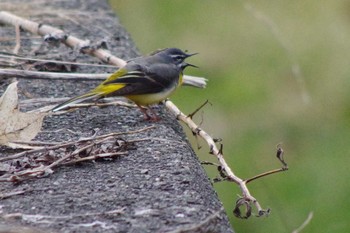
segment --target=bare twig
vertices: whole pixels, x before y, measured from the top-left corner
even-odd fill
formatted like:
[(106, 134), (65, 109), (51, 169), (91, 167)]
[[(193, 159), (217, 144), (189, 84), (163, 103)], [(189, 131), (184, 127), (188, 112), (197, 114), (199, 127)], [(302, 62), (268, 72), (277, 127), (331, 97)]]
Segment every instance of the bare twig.
[(240, 188), (243, 196), (245, 200), (249, 202), (254, 204), (258, 211), (259, 215), (262, 215), (266, 212), (262, 208), (258, 201), (251, 195), (245, 181), (234, 174), (233, 172), (226, 162), (222, 154), (216, 145), (212, 137), (207, 133), (203, 130), (198, 127), (192, 120), (192, 119), (188, 117), (184, 114), (171, 102), (167, 100), (164, 104), (176, 115), (178, 119), (184, 122), (189, 127), (191, 131), (199, 136), (204, 139), (207, 143), (210, 149), (210, 153), (217, 157), (221, 167), (223, 168), (227, 175), (228, 180), (237, 184)]
[(165, 104), (176, 116), (180, 120), (184, 122), (190, 129), (194, 134), (199, 136), (206, 141), (210, 149), (210, 154), (214, 155), (218, 159), (220, 166), (220, 174), (225, 177), (222, 177), (226, 180), (236, 183), (240, 188), (243, 196), (242, 199), (246, 206), (246, 202), (248, 205), (253, 204), (257, 208), (258, 214), (257, 216), (267, 215), (270, 210), (264, 210), (256, 199), (251, 195), (247, 186), (247, 183), (258, 178), (275, 173), (286, 170), (286, 168), (277, 169), (272, 171), (261, 174), (248, 180), (244, 180), (235, 175), (231, 169), (226, 162), (222, 153), (222, 143), (220, 148), (216, 147), (215, 141), (209, 134), (195, 124), (192, 119), (184, 114), (171, 102), (167, 100)]
[(27, 142), (23, 141), (12, 141), (13, 143), (20, 144), (35, 146), (43, 146), (54, 145), (58, 145), (62, 143), (59, 142), (51, 142), (35, 141), (31, 141)]
[(245, 180), (246, 183), (248, 184), (248, 183), (257, 179), (260, 178), (273, 174), (281, 172), (288, 170), (288, 166), (286, 162), (284, 160), (283, 156), (284, 152), (279, 143), (277, 146), (276, 158), (277, 157), (282, 164), (282, 168), (272, 170), (262, 173), (251, 178)]
[(0, 158), (0, 162), (8, 161), (11, 160), (19, 158), (30, 155), (36, 153), (42, 152), (48, 150), (53, 150), (67, 146), (75, 144), (73, 142), (69, 142), (67, 143), (61, 144), (53, 146), (38, 148), (39, 149), (34, 149), (27, 151), (20, 152), (9, 156), (3, 157)]
[(208, 161), (201, 161), (201, 164), (204, 165), (212, 165), (217, 167), (220, 166), (219, 164)]
[(15, 191), (8, 193), (1, 193), (0, 196), (0, 200), (3, 199), (4, 199), (14, 196), (23, 194), (29, 191), (32, 191), (30, 190), (21, 190), (19, 191)]
[[(99, 81), (104, 80), (109, 77), (112, 73), (93, 74), (79, 73), (47, 72), (32, 71), (28, 70), (10, 69), (0, 69), (0, 78), (10, 78), (14, 76), (18, 78), (25, 78), (48, 79), (71, 80), (77, 80), (81, 81), (90, 80), (88, 81), (95, 80)], [(206, 79), (201, 77), (187, 76), (187, 78), (185, 77), (183, 85), (191, 86), (201, 88), (206, 88)], [(59, 61), (53, 61), (57, 63)]]
[[(217, 157), (218, 162), (219, 160), (221, 174), (226, 177), (228, 181), (236, 183), (240, 187), (243, 197), (237, 200), (235, 211), (242, 205), (248, 207), (244, 216), (249, 217), (251, 212), (251, 205), (254, 205), (258, 211), (258, 216), (267, 215), (270, 210), (264, 210), (259, 203), (250, 193), (247, 187), (247, 180), (244, 180), (235, 175), (224, 159), (222, 148), (218, 149), (215, 143), (216, 141), (206, 132), (200, 128), (193, 122), (191, 118), (182, 113), (171, 101), (166, 100), (165, 105), (169, 111), (171, 111), (177, 118), (185, 123), (195, 135), (197, 135), (205, 140), (208, 144), (210, 153)], [(3, 22), (13, 24), (19, 24), (22, 28), (44, 36), (48, 34), (55, 35), (59, 34), (60, 42), (61, 42), (73, 48), (79, 47), (81, 51), (97, 57), (104, 61), (118, 66), (122, 66), (126, 64), (122, 59), (112, 56), (108, 51), (100, 49), (93, 48), (88, 45), (86, 47), (86, 42), (64, 33), (63, 31), (46, 25), (41, 25), (37, 23), (29, 21), (13, 15), (7, 12), (0, 12), (0, 22)], [(205, 86), (205, 78), (197, 82), (196, 77), (192, 77), (184, 76), (184, 84), (193, 85), (199, 87)], [(264, 175), (259, 175), (259, 177), (266, 176)], [(253, 181), (252, 177), (249, 181)], [(239, 217), (242, 217), (239, 212)], [(259, 178), (257, 177), (253, 179)]]
[[(47, 25), (41, 24), (28, 20), (22, 18), (5, 11), (0, 11), (0, 21), (7, 24), (18, 25), (23, 29), (30, 31), (34, 34), (38, 34), (42, 36), (55, 36), (59, 35), (59, 42), (63, 43), (69, 47), (74, 48), (80, 48), (81, 52), (94, 56), (98, 58), (104, 62), (121, 67), (125, 65), (126, 61), (114, 56), (108, 51), (104, 49), (99, 48), (95, 48), (85, 41), (84, 41), (73, 36), (67, 34), (63, 31), (59, 29)], [(188, 85), (196, 87), (203, 88), (206, 86), (206, 79), (204, 78), (186, 75), (183, 75), (183, 85)]]
[(0, 58), (10, 59), (27, 61), (46, 62), (56, 63), (57, 64), (74, 65), (81, 66), (98, 67), (111, 68), (115, 68), (116, 66), (114, 65), (100, 64), (84, 63), (68, 61), (53, 60), (47, 59), (43, 59), (28, 57), (23, 57), (15, 54), (0, 52)]
[(276, 169), (269, 171), (265, 172), (250, 178), (245, 180), (246, 185), (247, 184), (257, 179), (270, 175), (281, 172), (288, 170), (284, 168), (278, 168), (280, 169)]
[(21, 46), (20, 30), (20, 28), (18, 24), (15, 25), (16, 37), (16, 44), (13, 50), (14, 55), (15, 54), (18, 54), (18, 52)]
[(308, 216), (304, 222), (296, 229), (291, 232), (293, 233), (298, 233), (302, 231), (311, 221), (313, 217), (313, 212), (310, 212), (308, 215)]
[(32, 71), (27, 70), (9, 69), (0, 69), (0, 72), (1, 78), (15, 77), (18, 78), (30, 78), (45, 79), (49, 79), (70, 80), (82, 80), (80, 81), (89, 80), (98, 80), (98, 81), (106, 79), (106, 78), (112, 74), (107, 73), (105, 74), (95, 74), (73, 73), (46, 72)]
[[(66, 148), (66, 153), (61, 157), (56, 160), (53, 153), (50, 157), (50, 153), (37, 158), (28, 161), (35, 161), (28, 163), (29, 168), (25, 167), (26, 168), (23, 170), (6, 174), (0, 177), (0, 182), (18, 182), (32, 178), (40, 177), (48, 175), (53, 173), (53, 168), (64, 165), (68, 165), (73, 164), (80, 162), (98, 159), (101, 158), (112, 158), (118, 156), (128, 154), (125, 150), (127, 147), (133, 143), (143, 141), (150, 140), (153, 138), (148, 138), (136, 139), (128, 141), (120, 140), (115, 140), (114, 136), (110, 136), (102, 135), (103, 137), (99, 136), (95, 136), (88, 138), (80, 139), (79, 142), (73, 146), (78, 147), (73, 152), (69, 152), (69, 150), (72, 146), (65, 143), (61, 144), (59, 148)], [(44, 166), (43, 161), (46, 165), (46, 163), (51, 163)], [(20, 166), (24, 167), (21, 163), (20, 162)], [(71, 160), (67, 162), (67, 160)]]
[(62, 34), (66, 36), (61, 42), (69, 47), (74, 48), (81, 48), (82, 52), (92, 55), (99, 58), (104, 62), (116, 65), (120, 67), (125, 65), (126, 63), (125, 61), (112, 55), (107, 51), (103, 49), (94, 49), (90, 50), (90, 49), (86, 47), (86, 41), (81, 40), (73, 36), (67, 34), (63, 31), (59, 29), (43, 24), (41, 24), (28, 20), (22, 18), (5, 11), (0, 11), (0, 22), (15, 25), (19, 25), (23, 29), (31, 32), (34, 34), (38, 34), (44, 36), (51, 34), (57, 34), (55, 35)]
[(203, 104), (196, 109), (195, 110), (195, 111), (190, 114), (188, 114), (188, 117), (193, 118), (194, 115), (201, 109), (210, 102), (207, 100), (203, 103)]
[(44, 167), (42, 170), (42, 172), (45, 172), (45, 170), (51, 169), (63, 163), (63, 161), (67, 160), (67, 159), (72, 157), (96, 145), (108, 140), (112, 139), (112, 137), (110, 136), (108, 137), (106, 137), (100, 140), (94, 141), (90, 144), (87, 145), (81, 148), (77, 149), (72, 153), (70, 153), (55, 161), (49, 165)]
[(74, 160), (72, 160), (68, 162), (62, 163), (62, 165), (70, 165), (86, 161), (90, 161), (95, 160), (101, 158), (109, 158), (117, 156), (126, 155), (127, 155), (127, 152), (115, 152), (113, 153), (104, 153), (90, 156), (81, 158)]
[[(0, 69), (0, 73), (1, 77), (0, 78), (7, 78), (15, 76), (19, 78), (28, 78), (47, 79), (51, 79), (78, 80), (82, 81), (87, 80), (104, 80), (111, 75), (111, 73), (99, 74), (72, 73), (54, 72), (43, 72), (26, 70), (12, 69)], [(205, 88), (207, 79), (201, 77), (189, 76), (184, 75), (184, 79), (183, 85), (191, 86), (199, 88)], [(53, 61), (58, 63), (58, 61)]]
[(2, 162), (15, 159), (32, 154), (50, 150), (53, 150), (83, 142), (89, 141), (95, 139), (100, 139), (113, 136), (116, 136), (128, 134), (133, 134), (145, 131), (154, 128), (154, 126), (150, 126), (138, 130), (122, 132), (117, 132), (111, 133), (104, 135), (98, 136), (94, 138), (86, 138), (71, 142), (67, 142), (56, 145), (45, 147), (40, 148), (27, 151), (25, 151), (11, 155), (6, 157), (2, 157), (0, 158), (0, 162)]

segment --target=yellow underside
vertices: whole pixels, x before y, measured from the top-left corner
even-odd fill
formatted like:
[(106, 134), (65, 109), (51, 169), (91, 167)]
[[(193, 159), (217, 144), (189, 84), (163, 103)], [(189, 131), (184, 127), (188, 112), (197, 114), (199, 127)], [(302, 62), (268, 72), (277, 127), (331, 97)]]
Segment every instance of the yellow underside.
[(132, 95), (124, 96), (127, 98), (131, 100), (137, 104), (137, 105), (146, 106), (158, 103), (170, 96), (174, 91), (175, 91), (176, 87), (173, 87), (173, 88), (165, 90), (164, 92), (158, 93), (148, 94), (136, 95)]

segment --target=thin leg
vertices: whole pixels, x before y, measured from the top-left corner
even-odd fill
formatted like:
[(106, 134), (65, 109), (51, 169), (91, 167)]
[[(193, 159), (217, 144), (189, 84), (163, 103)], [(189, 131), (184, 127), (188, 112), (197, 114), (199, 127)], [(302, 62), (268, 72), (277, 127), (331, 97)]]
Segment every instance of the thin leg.
[[(154, 109), (144, 107), (139, 105), (137, 105), (140, 109), (144, 115), (144, 119), (150, 121), (155, 122), (160, 120), (160, 119), (153, 110)], [(152, 115), (150, 115), (147, 111), (147, 110), (151, 111)]]
[(152, 118), (147, 112), (147, 108), (143, 107), (144, 106), (137, 105), (141, 111), (144, 115), (144, 119), (146, 120), (150, 120)]
[(152, 118), (149, 120), (155, 122), (160, 121), (160, 118), (158, 117), (156, 112), (150, 107), (148, 108), (152, 113)]

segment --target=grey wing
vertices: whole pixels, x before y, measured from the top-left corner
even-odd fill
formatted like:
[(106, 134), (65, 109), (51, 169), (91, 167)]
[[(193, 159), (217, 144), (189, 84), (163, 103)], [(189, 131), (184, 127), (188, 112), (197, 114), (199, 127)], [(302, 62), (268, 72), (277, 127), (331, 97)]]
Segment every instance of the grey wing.
[(149, 66), (150, 67), (143, 66), (136, 64), (132, 64), (128, 65), (128, 70), (134, 70), (128, 73), (117, 79), (104, 84), (107, 85), (111, 83), (115, 84), (116, 83), (126, 84), (124, 87), (110, 94), (110, 96), (118, 95), (135, 95), (157, 93), (161, 92), (165, 89), (169, 89), (178, 84), (179, 77), (182, 71), (177, 66), (172, 64), (157, 63)]

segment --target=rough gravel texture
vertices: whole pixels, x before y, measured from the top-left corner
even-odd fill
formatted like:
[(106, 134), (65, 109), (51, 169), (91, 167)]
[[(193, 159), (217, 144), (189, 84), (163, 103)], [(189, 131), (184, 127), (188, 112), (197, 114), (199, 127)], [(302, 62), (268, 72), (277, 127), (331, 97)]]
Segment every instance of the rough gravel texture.
[[(4, 194), (16, 191), (27, 190), (24, 194), (13, 196), (0, 200), (0, 232), (233, 232), (219, 200), (177, 120), (162, 105), (155, 108), (162, 120), (156, 124), (144, 121), (141, 113), (137, 108), (113, 107), (81, 109), (67, 114), (46, 117), (41, 132), (35, 140), (46, 141), (69, 141), (92, 135), (95, 129), (100, 129), (99, 134), (140, 129), (152, 125), (156, 127), (138, 134), (119, 136), (124, 140), (150, 138), (150, 140), (135, 143), (127, 149), (128, 154), (117, 159), (101, 160), (56, 168), (53, 174), (43, 178), (29, 180), (18, 184), (0, 183), (0, 193)], [(114, 55), (127, 59), (137, 56), (138, 52), (130, 37), (106, 2), (101, 0), (39, 1), (36, 5), (32, 1), (20, 0), (0, 1), (0, 8), (35, 21), (48, 24), (62, 29), (80, 38), (96, 41), (103, 39), (108, 42), (108, 48)], [(48, 97), (65, 97), (80, 94), (94, 87), (98, 83), (90, 81), (58, 81), (21, 79), (19, 85), (21, 99)], [(98, 59), (80, 53), (62, 45), (58, 48), (49, 48), (42, 44), (42, 39), (38, 36), (22, 31), (20, 55), (40, 58), (100, 64)], [(13, 26), (0, 25), (0, 38), (13, 38), (0, 43), (0, 52), (11, 52), (14, 46), (15, 31)], [(75, 72), (102, 73), (114, 71), (110, 68), (100, 68), (84, 66), (70, 67)], [(0, 78), (0, 95), (12, 80)], [(0, 156), (6, 156), (16, 151), (0, 146)]]

